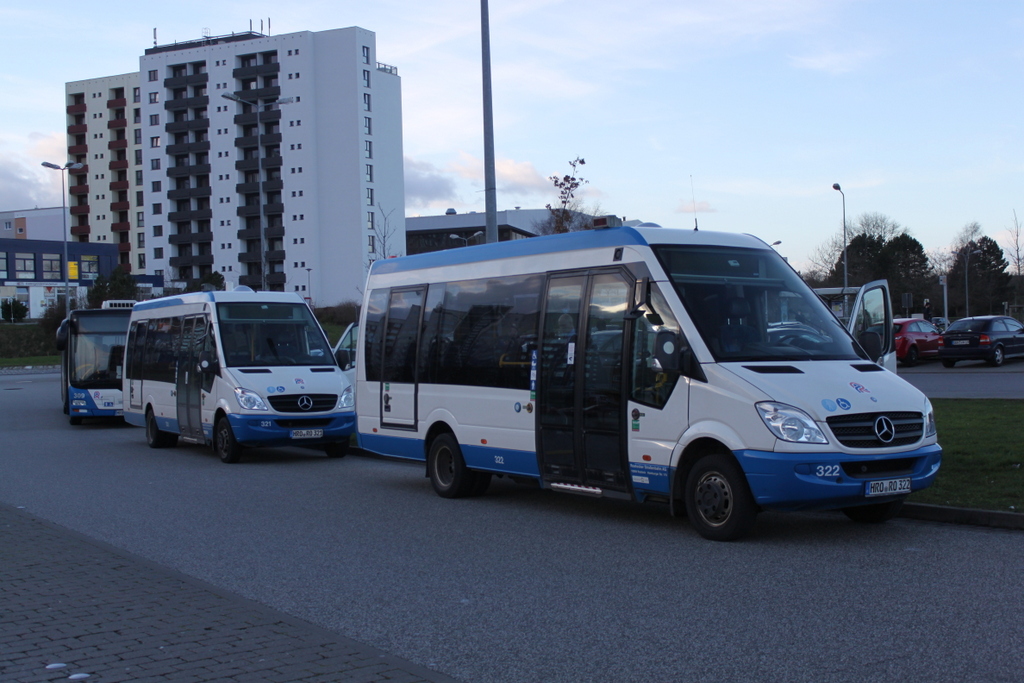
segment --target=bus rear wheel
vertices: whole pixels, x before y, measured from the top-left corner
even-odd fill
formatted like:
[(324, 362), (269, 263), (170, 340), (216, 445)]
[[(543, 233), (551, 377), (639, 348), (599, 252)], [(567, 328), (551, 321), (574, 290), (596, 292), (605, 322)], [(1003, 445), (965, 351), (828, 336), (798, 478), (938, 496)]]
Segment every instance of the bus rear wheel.
[(733, 458), (721, 453), (713, 453), (699, 459), (688, 475), (685, 490), (685, 505), (690, 522), (705, 539), (721, 541), (732, 541), (747, 535), (752, 529), (756, 519), (757, 507), (750, 492), (745, 476)]
[(446, 498), (458, 498), (472, 495), (479, 481), (475, 473), (466, 467), (458, 442), (451, 434), (444, 433), (437, 436), (432, 442), (428, 456), (428, 471), (432, 486), (437, 494)]
[(214, 450), (223, 462), (230, 464), (236, 463), (240, 460), (243, 448), (236, 440), (228, 420), (225, 416), (221, 416), (216, 423), (214, 431)]
[(177, 435), (167, 432), (161, 431), (158, 426), (152, 408), (147, 409), (145, 423), (147, 443), (152, 448), (165, 448), (174, 446), (177, 442)]

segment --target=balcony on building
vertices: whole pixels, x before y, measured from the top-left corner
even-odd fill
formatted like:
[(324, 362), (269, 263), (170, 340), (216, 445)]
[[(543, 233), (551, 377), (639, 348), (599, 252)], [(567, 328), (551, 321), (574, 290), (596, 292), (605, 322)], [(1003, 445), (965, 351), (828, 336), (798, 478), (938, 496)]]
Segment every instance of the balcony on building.
[(113, 119), (108, 121), (107, 126), (108, 129), (114, 129), (125, 128), (129, 125), (127, 119), (122, 118), (120, 119)]
[(164, 79), (164, 87), (168, 89), (173, 89), (182, 87), (186, 87), (205, 84), (209, 82), (209, 74), (205, 72), (196, 74), (188, 74), (183, 76), (169, 77)]
[(280, 168), (283, 164), (283, 157), (279, 156), (274, 156), (270, 157), (265, 157), (261, 159), (262, 168), (266, 169), (275, 168)]
[(210, 141), (203, 141), (201, 142), (191, 142), (179, 144), (166, 145), (166, 154), (172, 156), (179, 154), (201, 152), (206, 152), (210, 151)]
[(287, 274), (283, 272), (277, 272), (275, 273), (268, 273), (266, 278), (268, 285), (282, 285), (286, 284), (287, 280)]
[(87, 124), (72, 124), (67, 127), (67, 133), (70, 135), (74, 135), (86, 133), (88, 128)]
[(120, 242), (116, 245), (118, 246), (118, 251), (122, 253), (131, 251), (131, 242)]
[[(253, 111), (246, 113), (236, 114), (234, 118), (234, 123), (241, 126), (278, 121), (282, 120), (282, 113), (280, 109), (275, 109), (268, 111), (264, 110), (260, 112), (257, 120), (257, 112)], [(248, 97), (243, 95), (242, 98), (254, 101), (252, 97)], [(242, 92), (253, 92), (251, 91), (239, 91)]]
[(107, 109), (115, 109), (122, 108), (126, 107), (128, 102), (126, 98), (119, 98), (107, 100), (106, 105)]
[(90, 225), (86, 224), (84, 225), (76, 225), (70, 226), (70, 234), (75, 236), (82, 235), (89, 235), (91, 231)]
[(238, 171), (254, 171), (259, 169), (259, 161), (256, 157), (249, 159), (241, 159), (235, 161), (235, 169)]
[(202, 187), (195, 187), (180, 189), (175, 189), (167, 191), (167, 199), (174, 200), (209, 197), (212, 196), (212, 187), (208, 186)]
[(166, 173), (169, 178), (177, 178), (192, 175), (208, 175), (211, 170), (210, 164), (198, 164), (194, 165), (169, 166)]
[(127, 201), (121, 202), (112, 202), (110, 205), (110, 211), (112, 212), (127, 211), (131, 209), (131, 203)]
[(166, 100), (164, 104), (164, 109), (169, 110), (188, 109), (201, 107), (205, 107), (209, 105), (209, 96), (203, 96), (189, 97)]
[(82, 103), (78, 104), (68, 105), (66, 109), (66, 113), (70, 115), (87, 112), (87, 104)]
[(208, 117), (201, 119), (192, 119), (184, 121), (172, 121), (165, 124), (165, 132), (172, 133), (187, 132), (209, 128), (210, 124)]
[(286, 252), (283, 248), (279, 250), (271, 250), (267, 252), (267, 262), (274, 262), (283, 261), (286, 256)]
[(258, 275), (243, 275), (239, 276), (239, 285), (246, 286), (257, 290), (261, 288), (262, 284), (262, 280), (261, 276), (257, 274)]
[(278, 61), (273, 63), (261, 64), (235, 68), (232, 72), (233, 78), (237, 79), (241, 79), (271, 75), (279, 73), (282, 67)]
[(128, 145), (127, 139), (122, 139), (120, 140), (110, 140), (108, 143), (108, 149), (111, 150), (123, 149), (127, 149)]
[(257, 251), (250, 251), (248, 252), (238, 252), (238, 261), (241, 263), (262, 263), (261, 252)]
[(260, 228), (245, 228), (243, 229), (239, 229), (236, 234), (237, 239), (242, 240), (256, 240), (260, 239)]
[(268, 226), (265, 231), (266, 237), (269, 239), (284, 237), (285, 233), (285, 229), (283, 225), (278, 225), (276, 226)]
[(283, 203), (268, 203), (263, 205), (263, 215), (271, 215), (282, 214), (285, 208)]
[(89, 184), (83, 184), (81, 185), (77, 185), (69, 186), (68, 190), (70, 195), (77, 195), (88, 194), (89, 190)]
[(71, 206), (69, 210), (71, 215), (87, 215), (89, 212), (89, 204), (84, 204), (86, 205)]
[(123, 170), (129, 168), (129, 160), (112, 160), (108, 166), (109, 170)]
[(195, 257), (191, 255), (179, 256), (170, 257), (169, 261), (169, 265), (171, 268), (190, 267), (194, 264), (193, 260)]
[(197, 210), (177, 211), (167, 213), (167, 220), (172, 223), (196, 220), (208, 220), (212, 218), (212, 209), (195, 209)]
[(111, 231), (119, 233), (128, 232), (131, 230), (131, 222), (126, 221), (112, 223), (110, 226)]
[(68, 147), (68, 152), (69, 156), (79, 154), (88, 154), (88, 145), (83, 144), (81, 145), (74, 145)]
[(109, 185), (109, 189), (112, 191), (116, 191), (127, 190), (131, 187), (129, 181), (125, 180), (123, 181), (112, 181)]

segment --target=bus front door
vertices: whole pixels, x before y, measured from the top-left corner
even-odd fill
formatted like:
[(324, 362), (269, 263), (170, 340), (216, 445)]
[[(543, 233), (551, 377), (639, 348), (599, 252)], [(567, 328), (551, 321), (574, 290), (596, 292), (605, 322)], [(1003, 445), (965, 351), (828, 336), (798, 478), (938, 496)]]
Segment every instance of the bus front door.
[(548, 285), (538, 371), (538, 450), (543, 480), (620, 491), (628, 491), (626, 451), (623, 446), (625, 358), (628, 336), (626, 314), (633, 292), (633, 281), (619, 270), (551, 278)]
[(186, 439), (201, 441), (203, 437), (201, 413), (202, 403), (202, 377), (198, 369), (199, 355), (208, 334), (208, 324), (205, 315), (187, 316), (183, 322), (176, 386), (177, 408), (180, 435)]
[(418, 348), (425, 288), (392, 290), (385, 320), (381, 391), (381, 426), (416, 429), (417, 416), (416, 352)]

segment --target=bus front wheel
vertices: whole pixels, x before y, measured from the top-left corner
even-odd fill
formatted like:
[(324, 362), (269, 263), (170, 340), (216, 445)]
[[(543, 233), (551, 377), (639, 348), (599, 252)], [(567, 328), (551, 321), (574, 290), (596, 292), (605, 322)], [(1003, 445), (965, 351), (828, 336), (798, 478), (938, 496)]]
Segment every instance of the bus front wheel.
[(240, 460), (243, 448), (236, 440), (228, 420), (225, 416), (221, 416), (216, 423), (214, 433), (214, 450), (223, 462), (229, 464), (236, 463)]
[(429, 477), (436, 494), (446, 498), (457, 498), (471, 495), (477, 480), (474, 473), (467, 468), (461, 454), (461, 450), (455, 438), (450, 434), (445, 433), (437, 436), (432, 442), (428, 457), (428, 467)]
[(899, 499), (890, 502), (873, 504), (844, 508), (842, 510), (845, 515), (853, 521), (860, 523), (876, 524), (885, 522), (897, 516), (903, 504), (903, 499)]
[(709, 540), (730, 541), (743, 537), (750, 532), (756, 519), (757, 507), (750, 492), (743, 472), (730, 456), (720, 453), (714, 453), (700, 458), (691, 470), (687, 478), (685, 493), (685, 504), (690, 522), (701, 535)]
[(153, 410), (151, 408), (147, 410), (145, 423), (147, 443), (152, 448), (164, 448), (176, 445), (177, 441), (177, 435), (167, 432), (161, 431), (158, 427)]

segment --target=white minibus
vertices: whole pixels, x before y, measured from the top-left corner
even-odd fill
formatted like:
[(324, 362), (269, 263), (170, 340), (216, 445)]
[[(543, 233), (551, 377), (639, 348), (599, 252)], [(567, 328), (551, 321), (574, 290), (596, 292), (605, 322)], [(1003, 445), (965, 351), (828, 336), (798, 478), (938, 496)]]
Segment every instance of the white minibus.
[(148, 445), (155, 448), (173, 446), (179, 438), (189, 443), (210, 444), (225, 463), (237, 462), (246, 446), (321, 446), (332, 458), (345, 455), (355, 422), (353, 388), (336, 363), (325, 335), (306, 303), (293, 293), (255, 292), (244, 286), (229, 292), (203, 292), (165, 297), (135, 304), (130, 320), (123, 377), (124, 419), (131, 424), (145, 427)]
[(423, 461), (435, 491), (445, 497), (480, 495), (495, 475), (539, 483), (542, 488), (585, 495), (667, 503), (673, 514), (686, 514), (700, 535), (728, 541), (749, 533), (760, 510), (841, 510), (855, 521), (880, 522), (896, 515), (907, 494), (931, 484), (942, 461), (932, 407), (923, 393), (877, 363), (891, 307), (875, 294), (859, 301), (852, 317), (862, 323), (858, 341), (775, 250), (753, 236), (689, 230), (618, 227), (449, 250), (374, 262), (369, 274), (361, 314), (356, 363), (357, 437), (361, 447), (375, 453)]

